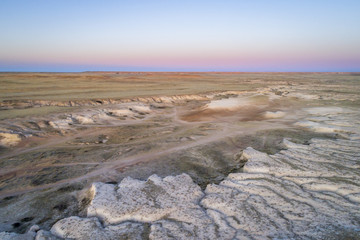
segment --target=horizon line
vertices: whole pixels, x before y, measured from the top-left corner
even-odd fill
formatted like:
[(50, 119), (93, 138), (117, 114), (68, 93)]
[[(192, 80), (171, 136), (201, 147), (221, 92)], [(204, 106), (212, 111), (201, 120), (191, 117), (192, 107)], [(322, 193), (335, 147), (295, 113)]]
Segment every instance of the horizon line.
[(135, 71), (124, 71), (120, 70), (120, 71), (113, 70), (109, 71), (99, 70), (92, 71), (94, 70), (84, 71), (1, 71), (0, 69), (0, 73), (360, 73), (360, 71), (190, 71), (173, 71), (169, 70), (165, 71), (158, 71), (154, 70), (148, 71), (149, 70)]

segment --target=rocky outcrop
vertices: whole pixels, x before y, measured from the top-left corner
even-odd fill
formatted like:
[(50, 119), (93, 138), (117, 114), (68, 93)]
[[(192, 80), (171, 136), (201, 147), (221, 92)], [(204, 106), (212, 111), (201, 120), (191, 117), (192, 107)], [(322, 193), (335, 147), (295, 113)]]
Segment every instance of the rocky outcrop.
[(114, 99), (98, 99), (80, 100), (64, 101), (42, 100), (5, 100), (0, 103), (0, 110), (15, 109), (21, 109), (34, 107), (51, 106), (69, 107), (78, 106), (94, 106), (114, 104), (128, 103), (132, 102), (147, 103), (173, 103), (187, 101), (196, 100), (200, 101), (209, 100), (210, 96), (205, 94), (198, 95), (195, 94), (191, 95), (185, 95), (163, 96), (141, 97), (132, 98)]
[[(350, 147), (354, 142), (344, 141), (315, 140), (309, 145), (303, 145), (295, 144), (285, 140), (285, 144), (288, 149), (271, 156), (257, 151), (251, 148), (244, 149), (243, 156), (249, 160), (244, 167), (244, 173), (230, 174), (227, 179), (223, 181), (218, 185), (209, 185), (205, 192), (206, 196), (201, 203), (205, 208), (219, 211), (230, 225), (237, 230), (236, 236), (242, 239), (247, 237), (256, 238), (268, 237), (281, 239), (298, 238), (321, 238), (330, 232), (337, 232), (349, 229), (355, 232), (359, 230), (360, 212), (358, 205), (360, 201), (360, 177), (356, 169), (356, 151), (348, 155), (346, 159), (333, 158), (326, 156), (324, 152), (317, 150), (325, 145), (336, 148), (340, 152), (341, 147)], [(338, 165), (343, 165), (340, 170)]]
[(18, 144), (21, 140), (21, 138), (19, 134), (13, 133), (1, 133), (0, 131), (0, 146), (10, 147)]
[(94, 109), (87, 109), (65, 114), (56, 114), (49, 116), (37, 118), (35, 117), (31, 119), (15, 119), (12, 121), (4, 121), (0, 123), (0, 146), (7, 147), (13, 147), (20, 143), (22, 139), (28, 137), (36, 135), (44, 135), (49, 132), (58, 131), (60, 132), (68, 130), (76, 130), (76, 127), (87, 125), (106, 124), (117, 124), (122, 120), (128, 119), (133, 120), (143, 119), (147, 116), (151, 115), (156, 108), (149, 105), (151, 104), (135, 103), (127, 103), (125, 104), (120, 104), (109, 106), (108, 108)]
[[(268, 238), (287, 239), (319, 239), (351, 236), (360, 237), (359, 223), (360, 219), (360, 183), (358, 145), (357, 140), (327, 140), (313, 139), (309, 145), (296, 144), (286, 139), (283, 146), (288, 148), (272, 156), (249, 147), (243, 151), (241, 158), (247, 160), (242, 173), (233, 173), (219, 184), (209, 184), (204, 192), (185, 174), (163, 178), (154, 175), (143, 181), (130, 178), (126, 178), (117, 185), (100, 183), (94, 183), (91, 188), (93, 197), (88, 209), (86, 218), (73, 217), (62, 219), (51, 228), (51, 235), (62, 238), (85, 239), (117, 239), (121, 238), (142, 239), (146, 236), (152, 239), (260, 239)], [(3, 240), (10, 233), (2, 233)]]
[(326, 133), (335, 133), (340, 135), (345, 138), (351, 139), (355, 138), (359, 138), (360, 134), (360, 113), (354, 109), (337, 107), (317, 107), (313, 108), (307, 108), (303, 110), (307, 113), (305, 119), (295, 123), (296, 126), (303, 127), (312, 131)]
[(273, 119), (282, 118), (287, 115), (286, 114), (286, 113), (282, 111), (276, 111), (274, 112), (266, 111), (263, 115), (264, 118), (267, 119)]
[[(199, 204), (199, 201), (204, 195), (199, 186), (193, 183), (192, 179), (186, 174), (175, 176), (170, 176), (163, 179), (155, 175), (149, 177), (147, 181), (143, 181), (127, 178), (117, 185), (98, 183), (93, 184), (91, 190), (93, 193), (94, 197), (88, 208), (87, 213), (88, 217), (94, 217), (87, 220), (70, 218), (60, 221), (54, 225), (51, 231), (58, 236), (65, 237), (59, 230), (68, 231), (69, 221), (76, 222), (90, 221), (90, 219), (100, 219), (106, 228), (132, 222), (151, 223), (150, 235), (151, 239), (162, 239), (166, 236), (175, 236), (184, 238), (191, 236), (203, 239), (210, 237), (216, 238), (215, 228), (211, 219), (202, 208)], [(78, 228), (80, 232), (89, 227), (80, 223)], [(97, 230), (102, 231), (100, 225)]]
[(71, 217), (59, 221), (51, 228), (51, 233), (56, 236), (60, 236), (64, 238), (77, 239), (81, 239), (85, 240), (90, 239), (128, 239), (141, 240), (144, 227), (139, 223), (134, 223), (128, 222), (120, 224), (103, 227), (97, 218), (87, 218)]

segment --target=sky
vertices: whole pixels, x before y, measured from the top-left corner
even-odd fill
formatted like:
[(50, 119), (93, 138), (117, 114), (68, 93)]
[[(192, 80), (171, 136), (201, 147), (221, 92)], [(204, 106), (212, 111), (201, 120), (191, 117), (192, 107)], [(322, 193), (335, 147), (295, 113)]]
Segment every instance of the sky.
[(273, 72), (282, 71), (311, 71), (360, 72), (360, 0), (248, 0), (116, 0), (63, 0), (59, 1), (39, 0), (0, 0), (0, 71), (42, 71), (46, 72), (87, 71), (269, 71)]

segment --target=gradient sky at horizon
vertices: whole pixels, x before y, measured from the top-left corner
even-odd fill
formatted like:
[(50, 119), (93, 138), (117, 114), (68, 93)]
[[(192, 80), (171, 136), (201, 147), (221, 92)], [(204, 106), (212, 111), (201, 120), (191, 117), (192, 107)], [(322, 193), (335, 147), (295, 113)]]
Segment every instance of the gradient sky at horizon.
[(202, 0), (195, 1), (185, 0), (123, 0), (119, 1), (71, 0), (52, 1), (44, 0), (1, 0), (0, 5), (0, 71), (85, 71), (89, 70), (120, 71), (360, 71), (360, 1), (350, 0), (304, 0), (300, 1), (286, 0), (260, 0), (246, 1), (226, 0), (222, 1)]

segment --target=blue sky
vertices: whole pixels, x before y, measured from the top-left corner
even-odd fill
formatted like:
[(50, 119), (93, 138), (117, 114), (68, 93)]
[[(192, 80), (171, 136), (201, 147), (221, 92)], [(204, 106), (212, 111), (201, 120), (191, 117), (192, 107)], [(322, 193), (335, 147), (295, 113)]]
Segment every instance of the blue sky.
[(360, 71), (360, 1), (324, 1), (320, 0), (286, 1), (201, 1), (140, 1), (95, 1), (69, 0), (55, 1), (35, 0), (31, 1), (19, 0), (1, 0), (0, 5), (0, 71), (84, 71), (88, 70), (161, 71)]

